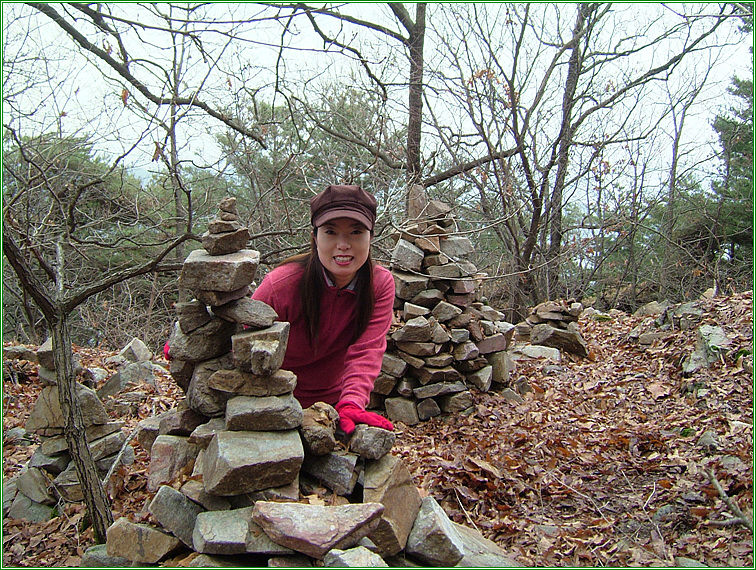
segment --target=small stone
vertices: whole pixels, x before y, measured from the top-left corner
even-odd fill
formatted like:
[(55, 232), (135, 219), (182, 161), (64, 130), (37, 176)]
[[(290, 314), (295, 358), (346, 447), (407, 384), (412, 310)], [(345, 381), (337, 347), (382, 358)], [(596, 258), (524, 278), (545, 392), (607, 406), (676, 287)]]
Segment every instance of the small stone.
[(225, 418), (213, 418), (206, 422), (196, 427), (189, 436), (189, 442), (198, 446), (204, 450), (209, 444), (213, 436), (220, 431), (225, 431)]
[(419, 387), (414, 389), (414, 394), (416, 398), (421, 399), (436, 397), (467, 391), (467, 386), (461, 382), (439, 382)]
[(198, 447), (189, 443), (187, 437), (166, 435), (158, 435), (151, 449), (151, 460), (147, 471), (148, 491), (156, 491), (160, 485), (171, 482), (177, 474), (196, 458), (199, 451)]
[(362, 546), (357, 546), (348, 550), (332, 549), (323, 557), (323, 567), (349, 567), (356, 568), (379, 567), (389, 567), (379, 555), (374, 553)]
[(358, 424), (349, 443), (349, 449), (363, 458), (374, 460), (379, 459), (388, 453), (393, 446), (396, 436), (394, 432), (384, 429), (363, 424)]
[(144, 524), (134, 524), (124, 517), (119, 517), (107, 530), (107, 555), (122, 557), (135, 562), (155, 563), (174, 550), (181, 544), (178, 538), (169, 535), (159, 530)]
[(478, 346), (470, 340), (454, 347), (452, 351), (455, 360), (460, 361), (470, 360), (476, 358), (480, 353)]
[(219, 307), (213, 309), (214, 314), (224, 319), (244, 325), (256, 330), (270, 327), (278, 317), (278, 315), (275, 310), (264, 302), (247, 297), (240, 299)]
[(367, 462), (363, 479), (363, 501), (384, 504), (384, 511), (377, 527), (368, 536), (377, 548), (379, 553), (384, 556), (397, 554), (405, 548), (408, 538), (422, 501), (419, 490), (412, 482), (412, 477), (403, 461), (398, 457), (388, 453), (379, 460)]
[(184, 262), (180, 277), (181, 285), (196, 292), (197, 290), (227, 292), (235, 291), (248, 285), (253, 282), (260, 258), (259, 252), (245, 249), (224, 255), (213, 256), (203, 249), (198, 249), (191, 252)]
[(436, 401), (432, 398), (428, 398), (421, 401), (417, 403), (417, 413), (420, 420), (425, 421), (433, 417), (437, 416), (441, 414), (441, 410)]
[(354, 453), (340, 453), (332, 452), (325, 455), (306, 457), (302, 466), (303, 472), (317, 479), (336, 494), (344, 496), (351, 494), (359, 476), (357, 465), (358, 455)]
[(314, 455), (324, 455), (330, 453), (336, 446), (335, 432), (338, 425), (339, 417), (338, 412), (331, 406), (323, 402), (317, 402), (304, 410), (300, 430), (305, 451), (309, 454)]
[(55, 370), (55, 364), (53, 355), (52, 338), (47, 338), (43, 344), (39, 346), (36, 352), (36, 361), (43, 367), (49, 370)]
[(403, 300), (410, 300), (420, 305), (414, 297), (428, 288), (429, 278), (396, 270), (392, 272), (395, 282), (395, 289), (396, 297)]
[(474, 402), (472, 395), (469, 391), (465, 391), (449, 395), (443, 396), (440, 399), (440, 406), (443, 412), (450, 413), (462, 412), (473, 406)]
[(407, 367), (407, 362), (398, 357), (388, 352), (384, 354), (382, 362), (381, 371), (396, 378), (399, 378), (403, 376)]
[(452, 566), (458, 563), (464, 556), (464, 545), (452, 522), (440, 506), (431, 495), (423, 499), (418, 514), (408, 538), (406, 548), (407, 553), (433, 566)]
[(420, 271), (425, 253), (421, 249), (409, 242), (403, 239), (399, 239), (392, 253), (391, 260), (391, 267), (405, 271)]
[(178, 322), (182, 332), (188, 334), (200, 327), (208, 323), (212, 320), (212, 316), (207, 309), (206, 304), (198, 300), (194, 300), (189, 302), (176, 303), (175, 308), (178, 314)]
[(81, 557), (81, 567), (87, 568), (91, 567), (98, 568), (113, 568), (128, 567), (132, 565), (131, 561), (123, 557), (115, 556), (111, 556), (107, 554), (107, 544), (95, 544), (87, 549)]
[(198, 299), (203, 303), (210, 306), (212, 308), (222, 306), (250, 295), (251, 291), (249, 286), (246, 285), (229, 292), (209, 290), (199, 289), (195, 289), (194, 292)]
[(134, 338), (117, 354), (132, 362), (148, 361), (152, 359), (153, 354), (141, 340), (137, 338)]
[(197, 517), (204, 509), (192, 501), (185, 494), (166, 485), (162, 485), (148, 506), (149, 511), (163, 528), (169, 531), (183, 542), (189, 549), (193, 547), (192, 535)]
[(233, 335), (232, 342), (234, 360), (238, 368), (259, 375), (270, 375), (281, 367), (286, 350), (290, 326), (289, 322), (277, 322), (269, 328), (257, 331), (246, 332)]
[(416, 425), (420, 420), (418, 416), (415, 401), (402, 397), (395, 398), (386, 398), (385, 403), (386, 413), (392, 422), (402, 422), (408, 425)]
[(161, 416), (158, 428), (160, 434), (171, 435), (189, 436), (197, 427), (207, 422), (209, 418), (191, 409), (185, 409), (181, 410), (175, 409)]
[[(246, 227), (242, 227), (234, 231), (219, 233), (215, 233), (205, 232), (201, 237), (201, 242), (204, 249), (209, 255), (219, 256), (234, 253), (244, 249), (246, 247), (250, 237), (249, 231)], [(227, 220), (231, 222), (236, 220)]]
[(477, 371), (467, 375), (467, 382), (471, 384), (483, 392), (487, 392), (491, 387), (493, 375), (493, 367), (489, 365)]

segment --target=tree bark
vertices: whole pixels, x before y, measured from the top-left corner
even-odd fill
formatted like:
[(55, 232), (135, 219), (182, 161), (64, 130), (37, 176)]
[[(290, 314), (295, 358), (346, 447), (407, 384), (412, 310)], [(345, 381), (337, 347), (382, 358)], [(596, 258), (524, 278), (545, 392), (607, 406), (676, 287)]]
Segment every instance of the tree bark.
[(106, 538), (106, 530), (113, 522), (113, 517), (108, 500), (98, 476), (95, 463), (88, 445), (80, 405), (75, 392), (75, 374), (72, 355), (70, 333), (66, 316), (59, 316), (50, 324), (53, 342), (53, 354), (55, 363), (60, 405), (64, 420), (64, 432), (70, 455), (74, 463), (75, 467), (94, 530), (97, 543), (104, 543)]
[(584, 4), (579, 6), (572, 38), (571, 55), (569, 61), (562, 103), (562, 124), (558, 138), (559, 143), (556, 176), (550, 202), (549, 233), (549, 247), (547, 253), (548, 296), (551, 297), (558, 294), (560, 257), (563, 235), (562, 220), (563, 192), (569, 160), (569, 151), (572, 144), (573, 133), (572, 114), (578, 79), (582, 70), (581, 39), (588, 18), (595, 8), (593, 4)]
[(416, 9), (416, 15), (415, 22), (409, 31), (409, 40), (408, 44), (410, 60), (409, 83), (409, 109), (407, 143), (407, 177), (408, 189), (420, 182), (421, 172), (421, 144), (423, 73), (423, 52), (425, 32), (425, 18), (426, 4), (418, 3)]

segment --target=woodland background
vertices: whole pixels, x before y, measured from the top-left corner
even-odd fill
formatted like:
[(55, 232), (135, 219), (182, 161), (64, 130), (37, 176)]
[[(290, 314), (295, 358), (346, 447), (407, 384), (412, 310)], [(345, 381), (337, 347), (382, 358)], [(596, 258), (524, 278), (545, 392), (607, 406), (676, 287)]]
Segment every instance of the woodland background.
[(543, 299), (574, 298), (601, 308), (632, 309), (652, 299), (688, 300), (713, 286), (725, 294), (752, 288), (752, 4), (739, 3), (681, 5), (537, 4), (258, 4), (240, 6), (184, 3), (152, 5), (3, 3), (3, 339), (40, 344), (63, 314), (75, 344), (115, 349), (137, 335), (156, 351), (168, 334), (174, 302), (181, 298), (176, 271), (226, 194), (235, 196), (265, 270), (308, 242), (308, 199), (329, 183), (359, 183), (379, 197), (379, 215), (375, 240), (375, 258), (387, 262), (394, 242), (389, 238), (410, 214), (410, 192), (451, 203), (461, 231), (477, 245), (473, 263), (488, 274), (483, 294), (514, 323)]
[[(482, 294), (513, 323), (544, 299), (573, 298), (600, 309), (632, 310), (652, 299), (682, 302), (715, 288), (714, 308), (729, 319), (745, 352), (752, 352), (752, 298), (741, 293), (753, 289), (753, 88), (752, 3), (662, 4), (291, 3), (217, 4), (57, 4), (4, 2), (3, 9), (3, 342), (38, 344), (52, 336), (67, 441), (84, 487), (90, 529), (78, 534), (83, 505), (74, 505), (42, 527), (3, 525), (11, 563), (74, 565), (93, 535), (102, 537), (114, 513), (135, 513), (143, 476), (125, 473), (121, 489), (101, 489), (75, 412), (73, 352), (96, 360), (137, 336), (158, 353), (174, 320), (173, 303), (188, 299), (177, 283), (178, 271), (223, 197), (233, 195), (263, 262), (258, 275), (309, 242), (309, 198), (330, 183), (359, 183), (379, 199), (374, 256), (387, 264), (395, 232), (430, 198), (451, 204), (460, 231), (477, 246), (470, 261), (487, 274)], [(721, 565), (752, 565), (751, 536), (720, 525), (725, 509), (702, 469), (719, 469), (728, 493), (746, 503), (752, 492), (752, 433), (742, 427), (752, 415), (752, 376), (734, 356), (703, 379), (720, 398), (692, 398), (679, 374), (680, 346), (694, 339), (672, 335), (645, 355), (623, 344), (631, 320), (586, 329), (598, 348), (595, 361), (572, 364), (555, 376), (540, 369), (522, 370), (541, 391), (525, 405), (525, 420), (503, 412), (506, 403), (483, 395), (468, 423), (400, 432), (400, 448), (422, 488), (456, 492), (443, 505), (459, 519), (487, 524), (486, 535), (521, 551), (524, 564), (670, 564), (678, 552)], [(569, 430), (582, 426), (592, 449), (545, 446), (591, 468), (571, 474), (556, 473), (540, 442)], [(39, 386), (31, 370), (27, 382), (4, 383), (4, 428), (22, 424)], [(459, 433), (490, 443), (486, 429), (522, 434), (481, 456), (459, 465)], [(700, 505), (666, 527), (645, 525), (652, 509), (683, 497), (689, 488)], [(697, 448), (692, 436), (712, 426), (726, 430), (725, 452), (742, 462), (726, 466)], [(625, 518), (590, 499), (607, 469), (633, 515)], [(544, 464), (508, 463), (508, 487), (491, 486), (489, 460), (521, 456), (526, 443)], [(643, 403), (626, 409), (652, 423), (628, 424), (625, 408), (591, 410), (605, 384), (612, 397)], [(548, 527), (534, 545), (529, 542), (534, 525), (555, 523), (576, 531), (556, 536)], [(26, 452), (4, 445), (5, 476), (18, 467)], [(664, 365), (666, 388), (647, 394), (638, 378), (656, 378)], [(617, 530), (640, 549), (626, 551), (604, 537)], [(646, 460), (656, 462), (661, 479), (648, 480)], [(444, 446), (433, 439), (440, 428), (447, 435)], [(447, 473), (454, 473), (457, 485), (445, 485)]]

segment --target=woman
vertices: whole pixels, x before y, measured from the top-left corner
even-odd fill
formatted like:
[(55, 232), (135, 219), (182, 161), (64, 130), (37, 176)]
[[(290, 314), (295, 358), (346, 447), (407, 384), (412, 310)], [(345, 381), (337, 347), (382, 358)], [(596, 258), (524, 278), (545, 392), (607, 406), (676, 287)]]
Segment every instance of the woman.
[(356, 185), (331, 185), (310, 201), (312, 230), (310, 252), (285, 260), (265, 277), (253, 294), (253, 298), (265, 302), (276, 310), (280, 320), (290, 322), (290, 333), (282, 368), (297, 374), (297, 384), (294, 394), (305, 409), (319, 400), (334, 405), (339, 414), (341, 430), (350, 435), (359, 423), (391, 430), (394, 426), (386, 418), (365, 410), (386, 349), (386, 336), (392, 320), (395, 287), (393, 277), (387, 269), (373, 263), (369, 252), (376, 214), (376, 199)]

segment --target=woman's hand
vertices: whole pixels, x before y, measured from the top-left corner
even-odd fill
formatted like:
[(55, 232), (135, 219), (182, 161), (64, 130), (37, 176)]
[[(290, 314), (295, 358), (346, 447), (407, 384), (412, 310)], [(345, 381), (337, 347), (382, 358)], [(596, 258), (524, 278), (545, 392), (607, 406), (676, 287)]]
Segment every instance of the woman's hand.
[(335, 408), (340, 416), (340, 428), (348, 435), (355, 431), (356, 424), (363, 424), (388, 430), (393, 432), (393, 425), (389, 420), (378, 414), (360, 409), (355, 403), (348, 401), (343, 401), (336, 404)]

